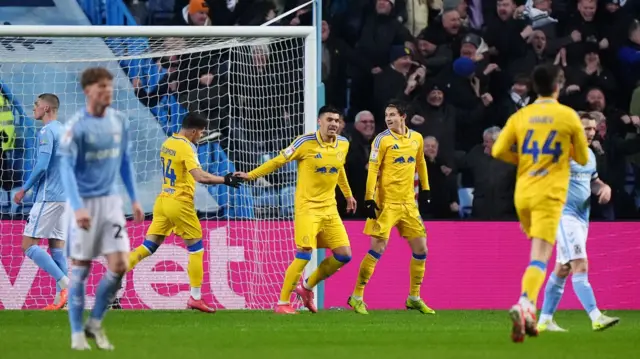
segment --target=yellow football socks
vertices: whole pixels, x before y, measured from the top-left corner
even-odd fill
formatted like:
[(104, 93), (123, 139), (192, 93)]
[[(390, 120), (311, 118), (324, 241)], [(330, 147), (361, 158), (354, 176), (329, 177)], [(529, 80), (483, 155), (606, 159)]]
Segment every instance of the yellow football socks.
[(147, 257), (153, 254), (158, 249), (159, 245), (153, 242), (148, 240), (144, 240), (143, 244), (139, 246), (132, 251), (129, 256), (128, 271), (132, 270), (137, 264)]
[(369, 251), (360, 264), (360, 268), (356, 285), (354, 289), (353, 296), (360, 298), (364, 297), (363, 296), (364, 290), (366, 285), (373, 274), (376, 265), (382, 254), (376, 252), (370, 249)]
[(322, 261), (315, 271), (309, 276), (305, 285), (309, 289), (315, 287), (318, 283), (334, 274), (343, 266), (351, 260), (351, 256), (334, 255), (326, 258)]
[(293, 261), (289, 266), (286, 271), (284, 280), (281, 291), (279, 303), (281, 304), (290, 303), (291, 294), (299, 282), (302, 275), (305, 267), (311, 258), (311, 253), (302, 252), (298, 252), (295, 257)]
[(187, 247), (189, 254), (187, 268), (189, 278), (190, 286), (193, 288), (201, 288), (203, 282), (204, 272), (203, 264), (204, 254), (204, 249), (202, 240), (198, 242)]
[(522, 280), (522, 295), (527, 298), (535, 305), (541, 288), (545, 278), (546, 270), (546, 264), (541, 261), (534, 260), (529, 263), (529, 265), (524, 273)]
[(410, 263), (410, 291), (409, 296), (419, 298), (420, 296), (420, 291), (425, 272), (426, 254), (417, 254), (413, 253)]

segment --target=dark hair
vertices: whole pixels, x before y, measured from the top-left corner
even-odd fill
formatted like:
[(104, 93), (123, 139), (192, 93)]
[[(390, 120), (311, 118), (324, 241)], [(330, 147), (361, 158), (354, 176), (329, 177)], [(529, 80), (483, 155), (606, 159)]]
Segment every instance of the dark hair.
[(583, 120), (590, 120), (597, 121), (595, 117), (593, 116), (588, 112), (584, 112), (584, 113), (579, 114), (580, 119)]
[(403, 101), (395, 99), (391, 99), (387, 104), (385, 108), (385, 109), (390, 108), (394, 108), (398, 111), (399, 115), (404, 116), (407, 114), (407, 105)]
[(559, 85), (561, 74), (561, 70), (558, 66), (546, 64), (535, 66), (531, 76), (534, 90), (539, 96), (546, 97), (551, 97)]
[(189, 112), (182, 121), (182, 129), (194, 129), (198, 130), (206, 128), (208, 123), (208, 119), (201, 115), (193, 112)]
[(513, 84), (519, 84), (524, 85), (530, 88), (531, 87), (531, 83), (530, 78), (528, 75), (524, 74), (517, 74), (514, 78)]
[(335, 107), (336, 106), (329, 105), (325, 105), (321, 107), (318, 112), (318, 117), (319, 117), (326, 113), (330, 113), (335, 114), (342, 115), (342, 112)]
[(56, 110), (59, 108), (60, 102), (58, 96), (52, 93), (43, 93), (38, 96), (38, 100), (42, 100), (48, 103), (52, 109)]
[(106, 68), (102, 67), (94, 67), (86, 69), (82, 74), (80, 82), (83, 90), (88, 86), (92, 85), (104, 79), (113, 80), (113, 76)]

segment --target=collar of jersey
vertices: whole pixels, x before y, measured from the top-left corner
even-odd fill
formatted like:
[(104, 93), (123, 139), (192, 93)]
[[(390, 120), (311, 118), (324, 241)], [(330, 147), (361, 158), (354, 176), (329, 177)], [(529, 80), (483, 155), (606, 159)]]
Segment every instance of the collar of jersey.
[(390, 129), (389, 128), (389, 132), (394, 139), (396, 139), (396, 140), (401, 137), (404, 138), (409, 138), (410, 136), (410, 129), (406, 126), (404, 127), (405, 131), (405, 134), (403, 135), (399, 134), (394, 131)]
[(334, 142), (324, 142), (320, 134), (320, 131), (316, 131), (316, 139), (319, 144), (324, 147), (328, 147), (330, 146), (335, 148), (338, 144), (338, 142), (337, 135)]
[(536, 100), (534, 103), (555, 103), (559, 102), (555, 99), (551, 97), (541, 97), (537, 99)]

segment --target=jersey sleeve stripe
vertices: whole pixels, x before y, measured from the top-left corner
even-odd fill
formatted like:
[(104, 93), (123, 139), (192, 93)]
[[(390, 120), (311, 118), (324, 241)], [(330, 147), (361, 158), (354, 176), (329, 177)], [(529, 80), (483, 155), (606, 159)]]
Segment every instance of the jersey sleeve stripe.
[(374, 148), (379, 149), (382, 139), (390, 134), (390, 130), (386, 130), (382, 132), (377, 136), (376, 137), (374, 141)]
[(296, 139), (292, 145), (292, 146), (294, 149), (298, 149), (302, 144), (308, 141), (312, 141), (316, 140), (316, 135), (314, 134), (307, 134), (309, 135), (304, 135), (297, 139)]

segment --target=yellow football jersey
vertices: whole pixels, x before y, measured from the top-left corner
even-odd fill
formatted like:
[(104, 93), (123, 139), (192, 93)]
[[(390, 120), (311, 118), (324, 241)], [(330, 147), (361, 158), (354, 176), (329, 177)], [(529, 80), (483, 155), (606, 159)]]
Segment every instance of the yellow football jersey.
[(166, 140), (161, 147), (160, 156), (162, 165), (163, 179), (162, 192), (158, 195), (161, 197), (168, 197), (185, 201), (192, 202), (195, 194), (195, 180), (189, 171), (201, 167), (197, 155), (195, 145), (185, 137), (178, 134), (174, 134)]
[(254, 180), (270, 173), (290, 161), (298, 161), (298, 175), (295, 196), (295, 209), (297, 213), (324, 207), (336, 206), (335, 191), (337, 183), (345, 197), (353, 197), (347, 180), (344, 165), (349, 147), (349, 141), (340, 135), (332, 142), (323, 142), (319, 132), (299, 136), (290, 146), (286, 148), (277, 156), (248, 173), (249, 180)]
[(570, 156), (581, 165), (585, 165), (588, 160), (588, 145), (580, 119), (576, 111), (550, 98), (540, 98), (532, 104), (521, 109), (509, 118), (492, 149), (492, 156), (517, 165), (516, 196), (522, 198), (541, 196), (565, 202), (568, 188), (570, 172)]
[(370, 156), (365, 196), (365, 200), (375, 199), (378, 204), (391, 203), (402, 204), (415, 203), (414, 181), (416, 170), (419, 176), (421, 190), (430, 190), (426, 163), (423, 152), (423, 137), (415, 131), (405, 128), (405, 135), (401, 135), (390, 130), (385, 130), (376, 137), (373, 142)]

